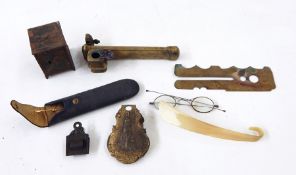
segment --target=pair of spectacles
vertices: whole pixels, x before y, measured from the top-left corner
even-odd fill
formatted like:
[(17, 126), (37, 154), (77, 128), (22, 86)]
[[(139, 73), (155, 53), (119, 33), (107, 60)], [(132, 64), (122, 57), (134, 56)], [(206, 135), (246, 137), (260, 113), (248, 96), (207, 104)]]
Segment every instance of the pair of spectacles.
[(219, 105), (215, 104), (213, 100), (207, 97), (201, 96), (190, 99), (185, 98), (171, 95), (154, 91), (148, 90), (145, 91), (147, 92), (151, 92), (159, 94), (161, 96), (156, 97), (153, 102), (149, 102), (149, 104), (154, 105), (158, 110), (158, 106), (160, 102), (165, 102), (169, 104), (173, 107), (180, 105), (191, 106), (196, 112), (203, 113), (208, 113), (216, 109), (222, 111), (222, 112), (226, 112), (226, 111), (219, 108)]

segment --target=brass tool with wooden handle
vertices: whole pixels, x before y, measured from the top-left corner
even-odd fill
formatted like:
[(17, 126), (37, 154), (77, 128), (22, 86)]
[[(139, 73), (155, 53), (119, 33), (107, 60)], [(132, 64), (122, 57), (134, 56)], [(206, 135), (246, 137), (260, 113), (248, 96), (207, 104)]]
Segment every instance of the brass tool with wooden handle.
[(107, 61), (110, 60), (134, 59), (151, 59), (172, 60), (176, 60), (179, 56), (179, 49), (177, 46), (159, 47), (150, 47), (128, 46), (102, 46), (94, 45), (99, 43), (99, 40), (93, 38), (90, 34), (86, 34), (85, 39), (85, 43), (82, 48), (83, 55), (85, 60), (87, 61), (90, 68), (92, 72), (97, 73), (101, 73), (107, 71)]

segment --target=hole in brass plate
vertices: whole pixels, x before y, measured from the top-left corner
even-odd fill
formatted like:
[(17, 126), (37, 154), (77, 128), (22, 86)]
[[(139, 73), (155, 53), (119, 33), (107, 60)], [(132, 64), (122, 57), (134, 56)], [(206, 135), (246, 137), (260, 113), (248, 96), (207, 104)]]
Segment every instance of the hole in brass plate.
[(246, 77), (245, 76), (241, 76), (240, 79), (240, 81), (246, 81)]
[(131, 106), (127, 106), (124, 108), (128, 111), (131, 111), (132, 109), (132, 107)]
[(254, 75), (251, 75), (249, 78), (249, 80), (253, 83), (257, 83), (259, 80), (258, 76)]

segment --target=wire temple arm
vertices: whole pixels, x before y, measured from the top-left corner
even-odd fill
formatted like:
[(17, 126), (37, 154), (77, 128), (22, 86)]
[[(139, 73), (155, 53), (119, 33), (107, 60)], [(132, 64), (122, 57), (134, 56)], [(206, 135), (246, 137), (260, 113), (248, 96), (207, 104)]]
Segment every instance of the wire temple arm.
[(155, 91), (150, 90), (146, 90), (146, 92), (151, 92), (163, 95), (169, 95), (167, 94)]
[(226, 110), (222, 109), (220, 109), (219, 105), (213, 105), (214, 109), (216, 109), (223, 112), (226, 112)]
[[(146, 90), (146, 92), (150, 92), (158, 94), (163, 95), (169, 96), (177, 99), (185, 99), (185, 98), (180, 97), (172, 95), (159, 92), (150, 90)], [(187, 100), (188, 99), (186, 99), (186, 100)]]

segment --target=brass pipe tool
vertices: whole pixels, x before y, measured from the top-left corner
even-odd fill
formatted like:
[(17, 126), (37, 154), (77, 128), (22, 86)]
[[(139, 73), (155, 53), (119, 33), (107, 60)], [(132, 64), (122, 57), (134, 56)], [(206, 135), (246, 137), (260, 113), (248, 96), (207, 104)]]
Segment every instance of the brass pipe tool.
[(90, 68), (92, 72), (97, 73), (101, 73), (107, 71), (107, 61), (110, 60), (136, 59), (151, 59), (172, 60), (176, 60), (179, 56), (179, 51), (178, 47), (174, 46), (162, 47), (150, 47), (128, 46), (102, 46), (94, 45), (100, 43), (100, 41), (94, 38), (90, 34), (86, 34), (85, 39), (85, 43), (82, 48), (82, 52), (85, 60), (87, 61)]

